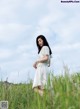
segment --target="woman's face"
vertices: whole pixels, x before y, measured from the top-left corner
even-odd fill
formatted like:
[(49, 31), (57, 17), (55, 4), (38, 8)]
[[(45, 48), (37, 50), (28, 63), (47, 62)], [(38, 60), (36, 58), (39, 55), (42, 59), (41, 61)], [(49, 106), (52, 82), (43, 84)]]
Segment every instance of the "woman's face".
[(38, 40), (38, 44), (41, 48), (43, 45), (43, 41), (40, 37)]

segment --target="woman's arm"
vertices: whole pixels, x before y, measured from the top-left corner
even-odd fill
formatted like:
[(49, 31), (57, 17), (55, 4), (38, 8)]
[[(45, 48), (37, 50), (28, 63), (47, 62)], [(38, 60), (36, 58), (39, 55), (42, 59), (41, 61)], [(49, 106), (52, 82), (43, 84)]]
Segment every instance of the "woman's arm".
[(45, 55), (44, 57), (34, 63), (33, 66), (36, 70), (37, 67), (38, 62), (39, 63), (43, 63), (48, 60), (48, 55)]
[(43, 63), (48, 60), (48, 55), (45, 55), (44, 57), (37, 61), (37, 63)]

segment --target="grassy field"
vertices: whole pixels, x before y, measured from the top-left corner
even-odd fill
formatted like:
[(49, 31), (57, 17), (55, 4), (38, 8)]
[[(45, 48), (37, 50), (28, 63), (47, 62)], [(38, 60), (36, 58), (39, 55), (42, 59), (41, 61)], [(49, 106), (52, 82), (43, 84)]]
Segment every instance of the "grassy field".
[(42, 98), (38, 93), (33, 92), (32, 87), (32, 82), (28, 83), (30, 84), (23, 83), (25, 84), (13, 84), (3, 83), (1, 80), (0, 85), (0, 101), (3, 100), (8, 100), (9, 104), (9, 109), (80, 109), (80, 74), (78, 73), (77, 73), (73, 75), (69, 75), (65, 73), (65, 75), (63, 76), (55, 76), (51, 75), (51, 80), (49, 75), (48, 77), (48, 80), (47, 89), (46, 89), (44, 94)]

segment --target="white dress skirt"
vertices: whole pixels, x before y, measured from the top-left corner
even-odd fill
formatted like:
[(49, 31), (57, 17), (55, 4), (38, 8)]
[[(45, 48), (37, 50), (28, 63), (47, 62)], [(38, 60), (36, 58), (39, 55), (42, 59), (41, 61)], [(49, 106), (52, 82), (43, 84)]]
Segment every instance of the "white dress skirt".
[(34, 88), (39, 86), (42, 88), (40, 89), (45, 89), (47, 84), (47, 74), (49, 70), (48, 71), (48, 67), (50, 60), (49, 48), (47, 46), (43, 46), (39, 54), (39, 59), (37, 60), (40, 60), (43, 56), (48, 55), (49, 58), (47, 59), (49, 60), (43, 63), (39, 63), (37, 66), (36, 73), (35, 71), (35, 76), (33, 81), (33, 85), (32, 88)]

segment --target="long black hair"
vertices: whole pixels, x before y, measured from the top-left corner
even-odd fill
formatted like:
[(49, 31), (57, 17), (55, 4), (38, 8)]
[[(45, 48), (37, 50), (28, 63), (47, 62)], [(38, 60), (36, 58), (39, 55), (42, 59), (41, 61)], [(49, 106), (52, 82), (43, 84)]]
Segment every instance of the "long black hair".
[(41, 38), (43, 41), (43, 46), (48, 46), (49, 48), (49, 52), (51, 56), (52, 52), (51, 49), (48, 43), (46, 38), (44, 37), (46, 36), (40, 35), (36, 38), (36, 44), (38, 48), (38, 55), (42, 47), (40, 47), (38, 43), (38, 39)]

